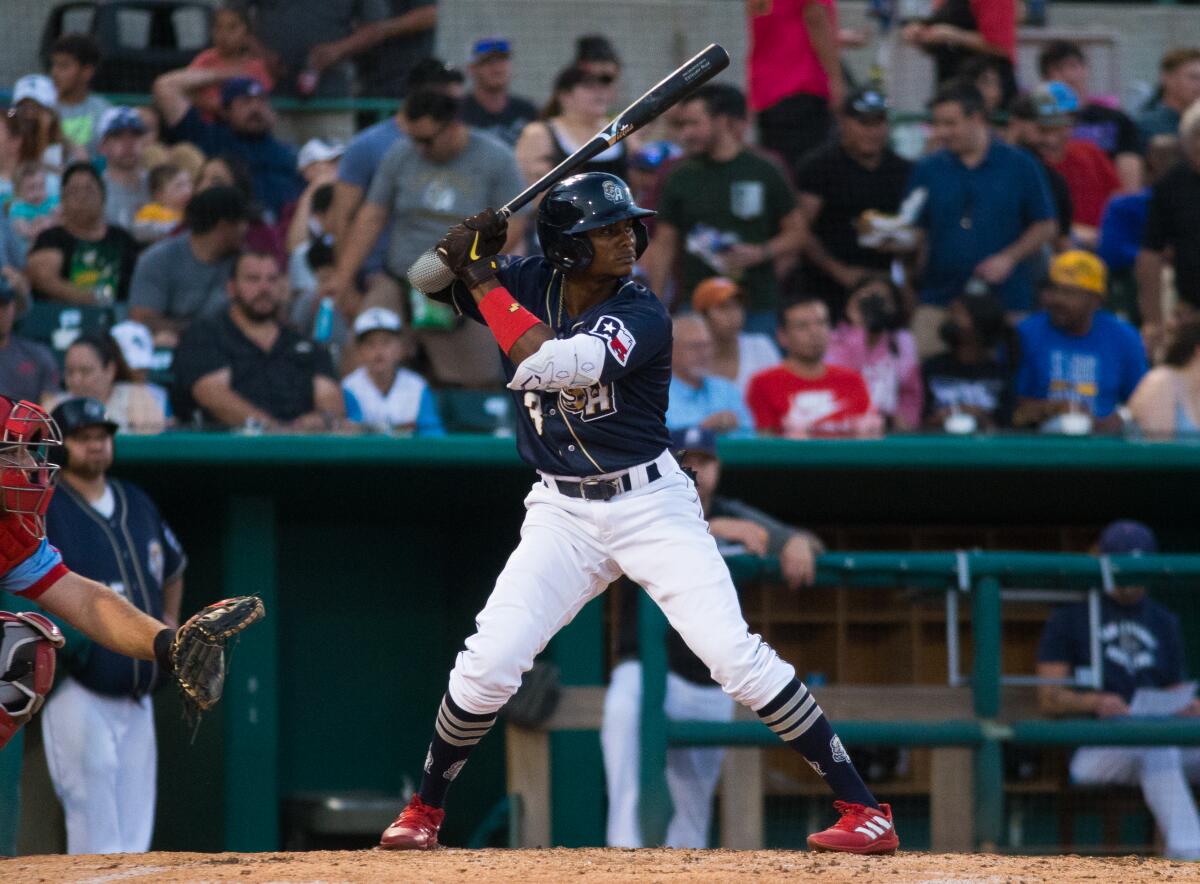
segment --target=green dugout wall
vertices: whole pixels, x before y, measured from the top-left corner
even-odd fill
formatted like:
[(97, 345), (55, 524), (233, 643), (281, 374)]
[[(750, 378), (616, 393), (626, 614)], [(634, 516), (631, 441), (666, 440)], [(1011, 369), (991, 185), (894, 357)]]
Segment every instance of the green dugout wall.
[[(533, 473), (518, 461), (512, 439), (477, 437), (421, 439), (179, 435), (119, 438), (117, 474), (142, 483), (179, 534), (189, 554), (185, 611), (225, 595), (260, 592), (271, 616), (239, 644), (225, 703), (193, 734), (185, 730), (170, 692), (159, 694), (160, 804), (156, 848), (266, 850), (280, 847), (280, 802), (291, 793), (364, 789), (395, 792), (418, 779), (435, 709), (453, 659), (515, 542)], [(799, 524), (863, 526), (934, 523), (963, 527), (1022, 526), (1034, 532), (1064, 524), (1099, 525), (1113, 517), (1134, 517), (1154, 523), (1168, 549), (1197, 549), (1200, 443), (1148, 444), (1113, 439), (896, 437), (870, 441), (729, 440), (720, 446), (726, 469), (722, 489)], [(596, 844), (603, 839), (603, 784), (598, 738), (585, 733), (554, 736), (553, 770), (572, 770), (570, 797), (557, 777), (553, 839), (560, 845)], [(499, 729), (478, 750), (456, 785), (445, 832), (448, 843), (462, 843), (504, 793), (503, 736)], [(601, 606), (593, 604), (549, 647), (568, 684), (597, 684), (605, 678)], [(15, 744), (0, 755), (0, 850), (10, 813)], [(1188, 646), (1194, 673), (1200, 644)]]

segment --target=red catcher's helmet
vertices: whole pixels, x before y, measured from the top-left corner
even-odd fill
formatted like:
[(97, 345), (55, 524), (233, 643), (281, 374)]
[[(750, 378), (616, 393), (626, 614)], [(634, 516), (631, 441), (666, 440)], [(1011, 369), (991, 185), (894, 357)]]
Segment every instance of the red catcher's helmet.
[(58, 466), (50, 461), (50, 448), (62, 445), (62, 435), (52, 418), (40, 406), (24, 400), (16, 401), (0, 395), (0, 510), (19, 516), (24, 528), (39, 539), (45, 534), (44, 518), (53, 492)]

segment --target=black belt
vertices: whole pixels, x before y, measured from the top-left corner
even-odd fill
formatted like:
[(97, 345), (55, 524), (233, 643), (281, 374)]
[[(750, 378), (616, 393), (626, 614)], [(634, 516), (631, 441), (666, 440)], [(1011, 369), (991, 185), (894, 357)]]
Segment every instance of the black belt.
[[(578, 482), (559, 480), (555, 480), (556, 488), (564, 495), (573, 498), (596, 501), (607, 501), (618, 495), (632, 490), (632, 480), (628, 471), (618, 476), (606, 479), (596, 478), (588, 478)], [(647, 484), (662, 478), (657, 464), (652, 462), (646, 468)]]

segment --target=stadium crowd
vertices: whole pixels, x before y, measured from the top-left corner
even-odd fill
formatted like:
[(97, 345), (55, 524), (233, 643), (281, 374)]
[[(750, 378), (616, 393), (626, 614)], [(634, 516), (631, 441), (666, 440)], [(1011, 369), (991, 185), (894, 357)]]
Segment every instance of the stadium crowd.
[[(906, 23), (902, 39), (933, 55), (937, 74), (923, 155), (906, 159), (892, 149), (888, 98), (875, 83), (856, 83), (841, 61), (835, 4), (816, 1), (799, 17), (768, 7), (752, 17), (747, 93), (721, 82), (708, 85), (670, 112), (656, 131), (618, 143), (587, 165), (628, 178), (640, 203), (659, 211), (639, 271), (677, 316), (670, 424), (799, 438), (925, 430), (961, 433), (1012, 428), (1076, 434), (1132, 432), (1167, 437), (1200, 427), (1200, 217), (1200, 48), (1172, 48), (1162, 55), (1159, 91), (1147, 107), (1125, 110), (1089, 90), (1087, 55), (1073, 42), (1050, 42), (1039, 55), (1041, 83), (1015, 82), (1015, 15), (944, 20), (947, 3), (928, 21)], [(509, 198), (584, 142), (613, 113), (621, 82), (621, 57), (603, 35), (581, 37), (573, 62), (554, 77), (542, 109), (508, 89), (518, 57), (504, 37), (479, 37), (462, 72), (430, 56), (436, 5), (394, 4), (304, 4), (286, 23), (256, 3), (233, 3), (215, 12), (211, 44), (186, 67), (157, 77), (147, 107), (112, 106), (88, 85), (102, 59), (91, 36), (65, 33), (52, 45), (48, 70), (18, 79), (0, 136), (0, 388), (51, 405), (68, 395), (99, 397), (124, 432), (157, 432), (170, 427), (297, 431), (444, 433), (438, 396), (500, 386), (499, 360), (486, 332), (407, 286), (405, 268), (456, 219)], [(357, 93), (404, 99), (400, 112), (355, 133), (349, 115), (307, 114), (286, 126), (275, 117), (271, 94), (345, 96)], [(532, 254), (539, 247), (526, 211), (510, 223), (509, 253)], [(302, 128), (317, 131), (300, 145), (289, 140)]]

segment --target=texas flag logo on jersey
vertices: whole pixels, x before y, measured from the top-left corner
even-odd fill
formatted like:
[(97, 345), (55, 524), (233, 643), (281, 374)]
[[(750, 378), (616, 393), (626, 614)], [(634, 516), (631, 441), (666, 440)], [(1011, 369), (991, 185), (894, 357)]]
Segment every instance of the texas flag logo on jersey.
[(604, 340), (609, 351), (622, 367), (627, 364), (630, 354), (636, 343), (635, 338), (620, 319), (606, 315), (600, 317), (589, 333)]

